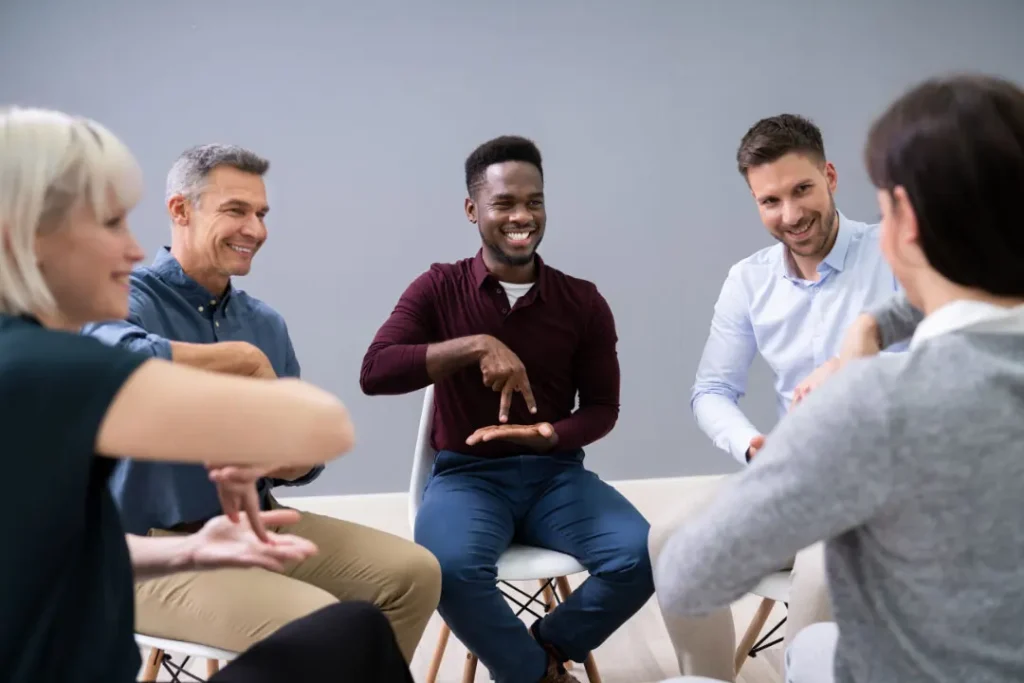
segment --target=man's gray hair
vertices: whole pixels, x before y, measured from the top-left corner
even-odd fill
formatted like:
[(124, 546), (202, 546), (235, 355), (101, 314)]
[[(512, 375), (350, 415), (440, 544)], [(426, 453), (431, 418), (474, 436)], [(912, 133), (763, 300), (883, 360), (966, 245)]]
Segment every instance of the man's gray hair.
[(228, 166), (247, 173), (263, 176), (269, 168), (269, 161), (249, 150), (236, 145), (213, 143), (191, 147), (184, 151), (173, 164), (167, 176), (165, 201), (174, 196), (180, 194), (194, 201), (201, 196), (208, 174), (220, 166)]

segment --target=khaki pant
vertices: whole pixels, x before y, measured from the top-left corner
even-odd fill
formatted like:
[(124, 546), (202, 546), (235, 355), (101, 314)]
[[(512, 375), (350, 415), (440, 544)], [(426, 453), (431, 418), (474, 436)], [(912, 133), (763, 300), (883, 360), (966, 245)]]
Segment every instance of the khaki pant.
[[(662, 608), (662, 614), (676, 653), (681, 673), (685, 675), (703, 676), (730, 682), (735, 680), (734, 663), (736, 636), (731, 607), (724, 608), (698, 618), (669, 614)], [(784, 638), (789, 644), (801, 630), (810, 624), (833, 620), (825, 572), (823, 545), (819, 543), (800, 552), (790, 567), (779, 568), (791, 570), (791, 589)], [(728, 481), (724, 478), (674, 512), (668, 523), (651, 525), (650, 546), (652, 561), (656, 565), (659, 554), (673, 532), (689, 518), (697, 514), (709, 505), (720, 487)]]
[[(440, 595), (440, 569), (437, 560), (425, 548), (385, 532), (341, 520), (304, 512), (299, 523), (274, 530), (306, 538), (318, 546), (319, 554), (287, 567), (284, 575), (259, 568), (180, 573), (136, 583), (136, 630), (146, 635), (199, 643), (239, 653), (288, 623), (338, 601), (361, 600), (375, 604), (389, 618), (406, 661), (410, 661), (428, 621), (437, 606)], [(149, 535), (171, 535), (175, 532), (152, 530)]]

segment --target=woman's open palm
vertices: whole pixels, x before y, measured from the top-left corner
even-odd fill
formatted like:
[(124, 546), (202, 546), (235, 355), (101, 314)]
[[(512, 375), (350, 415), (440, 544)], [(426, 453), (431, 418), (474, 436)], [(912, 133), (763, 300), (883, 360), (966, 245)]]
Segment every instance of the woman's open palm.
[[(253, 531), (248, 518), (243, 516), (237, 523), (225, 516), (221, 515), (210, 520), (193, 536), (192, 565), (194, 569), (212, 569), (232, 567), (260, 567), (271, 571), (284, 572), (286, 563), (301, 561), (315, 554), (318, 550), (315, 544), (308, 540), (294, 535), (268, 532), (268, 542), (262, 541)], [(281, 509), (258, 513), (265, 527), (279, 526), (296, 523), (300, 517), (297, 511)]]

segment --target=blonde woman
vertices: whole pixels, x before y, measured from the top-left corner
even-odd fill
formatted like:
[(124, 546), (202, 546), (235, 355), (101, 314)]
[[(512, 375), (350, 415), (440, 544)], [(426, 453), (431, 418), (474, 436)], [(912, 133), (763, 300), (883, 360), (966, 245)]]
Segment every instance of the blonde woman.
[[(287, 525), (299, 519), (295, 511), (253, 512), (251, 518), (214, 518), (195, 534), (177, 539), (125, 536), (106, 482), (117, 457), (204, 463), (213, 468), (318, 465), (351, 449), (354, 431), (344, 406), (333, 396), (302, 381), (252, 379), (207, 372), (110, 347), (76, 332), (88, 321), (123, 318), (128, 310), (128, 273), (143, 255), (124, 218), (141, 194), (141, 172), (127, 148), (100, 124), (49, 110), (11, 109), (0, 112), (0, 428), (9, 520), (0, 580), (0, 680), (15, 682), (78, 681), (134, 682), (141, 663), (134, 641), (133, 580), (179, 571), (239, 566), (278, 569), (316, 553), (315, 545), (289, 534), (253, 533), (252, 527)], [(243, 654), (213, 681), (411, 680), (386, 618), (375, 608), (360, 602), (331, 606), (284, 627)]]

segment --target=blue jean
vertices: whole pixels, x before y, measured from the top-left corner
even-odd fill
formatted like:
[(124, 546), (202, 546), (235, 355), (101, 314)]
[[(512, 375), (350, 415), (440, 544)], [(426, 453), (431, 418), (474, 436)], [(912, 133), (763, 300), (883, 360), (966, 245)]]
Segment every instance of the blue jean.
[(443, 587), (438, 611), (457, 637), (487, 666), (497, 683), (535, 683), (544, 675), (548, 656), (505, 601), (496, 585), (496, 560), (513, 542), (552, 549), (576, 557), (591, 576), (561, 605), (538, 624), (540, 638), (574, 661), (582, 660), (644, 605), (654, 591), (648, 548), (649, 523), (620, 493), (583, 467), (583, 451), (543, 456), (517, 456), (486, 460), (442, 450), (437, 456), (415, 524), (415, 540), (433, 553), (441, 565)]

